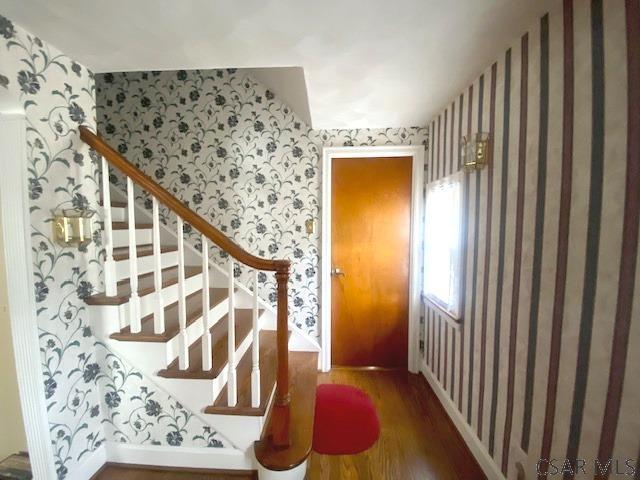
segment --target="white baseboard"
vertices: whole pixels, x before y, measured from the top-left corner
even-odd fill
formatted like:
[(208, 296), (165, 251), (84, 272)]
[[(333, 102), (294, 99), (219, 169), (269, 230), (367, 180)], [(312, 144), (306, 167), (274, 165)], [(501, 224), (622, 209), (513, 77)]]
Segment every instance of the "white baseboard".
[(483, 471), (488, 478), (494, 480), (506, 480), (500, 469), (495, 463), (482, 443), (460, 413), (455, 404), (443, 390), (437, 380), (429, 370), (424, 363), (421, 363), (420, 370), (433, 390), (468, 447)]
[(156, 466), (230, 470), (251, 470), (255, 468), (252, 455), (236, 450), (223, 448), (191, 447), (178, 447), (128, 444), (113, 442), (106, 442), (106, 461), (118, 463)]
[(92, 452), (72, 471), (70, 473), (67, 478), (76, 480), (87, 480), (93, 477), (107, 461), (107, 451), (106, 444), (103, 443), (102, 445)]

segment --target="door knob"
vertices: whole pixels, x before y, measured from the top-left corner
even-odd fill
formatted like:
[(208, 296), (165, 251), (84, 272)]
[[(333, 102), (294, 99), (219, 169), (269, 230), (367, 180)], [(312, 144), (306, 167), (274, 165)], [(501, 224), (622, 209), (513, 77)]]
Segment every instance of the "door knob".
[(343, 271), (340, 268), (336, 267), (331, 269), (331, 275), (334, 276), (343, 276), (345, 275)]

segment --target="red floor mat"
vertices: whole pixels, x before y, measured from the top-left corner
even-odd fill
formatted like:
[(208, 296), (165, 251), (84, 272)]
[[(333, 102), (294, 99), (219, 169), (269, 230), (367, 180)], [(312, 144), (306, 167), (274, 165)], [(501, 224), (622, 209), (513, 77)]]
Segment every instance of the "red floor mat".
[(320, 454), (335, 455), (356, 454), (368, 449), (377, 441), (380, 433), (380, 426), (376, 408), (368, 395), (360, 389), (346, 385), (322, 384), (317, 387), (314, 427), (313, 450)]

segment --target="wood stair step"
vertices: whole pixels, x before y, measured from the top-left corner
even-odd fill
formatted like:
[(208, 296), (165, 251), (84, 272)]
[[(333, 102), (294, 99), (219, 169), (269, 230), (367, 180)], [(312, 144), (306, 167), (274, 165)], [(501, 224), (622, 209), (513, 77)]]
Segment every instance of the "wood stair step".
[[(164, 308), (165, 330), (163, 334), (154, 334), (154, 314), (149, 314), (141, 319), (142, 327), (140, 333), (131, 333), (129, 326), (123, 328), (120, 332), (112, 334), (110, 338), (121, 341), (156, 342), (166, 342), (170, 340), (179, 333), (179, 316), (178, 301)], [(187, 327), (198, 319), (202, 317), (202, 290), (200, 290), (186, 297), (186, 305)], [(224, 288), (210, 288), (209, 299), (210, 297), (210, 310), (228, 298), (228, 289)]]
[[(113, 257), (115, 261), (129, 260), (129, 246), (113, 248)], [(137, 257), (144, 257), (153, 255), (153, 244), (145, 244), (143, 245), (137, 246), (136, 250), (137, 252)], [(178, 247), (170, 245), (161, 245), (160, 249), (162, 253), (167, 253), (177, 251)]]
[[(115, 297), (108, 297), (103, 293), (96, 294), (86, 298), (85, 301), (88, 305), (120, 305), (128, 302), (131, 292), (130, 279), (126, 278), (117, 283), (117, 292)], [(143, 296), (155, 291), (154, 280), (154, 272), (150, 272), (138, 276), (138, 295)], [(178, 266), (162, 269), (162, 287), (164, 288), (178, 283)], [(201, 266), (187, 266), (184, 270), (186, 279), (202, 273)]]
[[(289, 408), (273, 406), (263, 434), (262, 438), (254, 443), (254, 449), (256, 458), (265, 468), (276, 471), (289, 470), (301, 464), (310, 454), (312, 446), (317, 379), (318, 352), (289, 352), (289, 369), (290, 403)], [(290, 428), (290, 443), (288, 447), (276, 446), (272, 440), (273, 432), (281, 428)]]
[[(115, 230), (125, 230), (129, 228), (129, 226), (128, 222), (112, 222), (112, 229)], [(136, 223), (135, 225), (137, 230), (150, 229), (154, 226), (150, 223)]]
[[(159, 371), (156, 375), (166, 378), (195, 379), (213, 379), (217, 378), (227, 364), (228, 358), (228, 315), (225, 315), (214, 324), (210, 329), (213, 344), (212, 349), (212, 362), (213, 368), (208, 371), (202, 370), (202, 344), (201, 337), (189, 347), (189, 368), (185, 370), (180, 370), (179, 365), (178, 358), (174, 359), (167, 368)], [(251, 332), (252, 328), (252, 309), (235, 309), (235, 330), (236, 350)], [(258, 312), (261, 316), (262, 311)]]
[(205, 408), (205, 413), (212, 414), (258, 416), (264, 416), (275, 386), (277, 373), (277, 354), (276, 331), (261, 330), (260, 335), (260, 351), (259, 356), (260, 360), (260, 406), (256, 408), (251, 408), (251, 382), (252, 360), (252, 349), (249, 348), (237, 366), (237, 385), (238, 391), (236, 407), (229, 407), (227, 403), (227, 384), (222, 390), (213, 404)]

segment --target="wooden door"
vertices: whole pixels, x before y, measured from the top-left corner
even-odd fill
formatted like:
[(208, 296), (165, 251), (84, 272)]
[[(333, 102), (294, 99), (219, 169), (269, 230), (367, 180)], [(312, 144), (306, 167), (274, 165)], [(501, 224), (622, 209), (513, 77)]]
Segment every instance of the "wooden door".
[(333, 158), (332, 163), (332, 245), (332, 364), (339, 366), (373, 366), (394, 368), (407, 366), (408, 342), (410, 232), (412, 157), (391, 157), (387, 158)]

